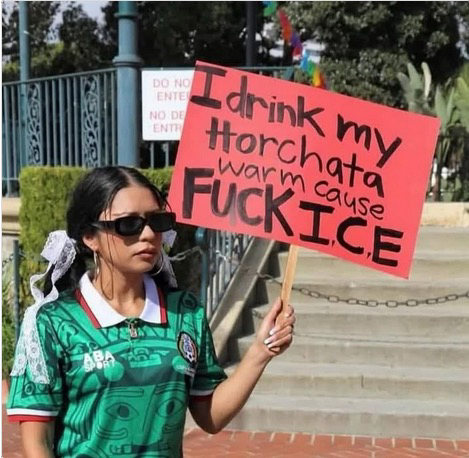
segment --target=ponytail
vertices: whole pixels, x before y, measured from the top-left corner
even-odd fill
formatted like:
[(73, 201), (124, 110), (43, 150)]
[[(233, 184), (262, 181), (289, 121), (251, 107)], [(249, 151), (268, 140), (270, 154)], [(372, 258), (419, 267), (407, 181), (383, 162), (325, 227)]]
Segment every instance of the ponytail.
[[(80, 279), (87, 269), (87, 265), (83, 255), (77, 254), (73, 263), (68, 271), (59, 279), (55, 282), (55, 286), (60, 293), (68, 290), (73, 291), (78, 287)], [(52, 280), (51, 278), (53, 270), (52, 268), (47, 274), (44, 281), (43, 293), (45, 297), (52, 289)]]

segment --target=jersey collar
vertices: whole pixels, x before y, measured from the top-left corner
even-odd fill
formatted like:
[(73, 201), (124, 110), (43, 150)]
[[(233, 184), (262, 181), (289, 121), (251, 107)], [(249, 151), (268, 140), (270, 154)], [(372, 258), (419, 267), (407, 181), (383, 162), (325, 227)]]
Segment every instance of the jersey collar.
[[(87, 272), (81, 278), (79, 284), (79, 289), (77, 289), (77, 298), (80, 304), (96, 328), (114, 326), (124, 321), (128, 318), (120, 314), (105, 300), (93, 285)], [(167, 321), (166, 310), (162, 295), (160, 291), (156, 286), (154, 281), (148, 275), (144, 275), (145, 303), (144, 308), (139, 318), (144, 321), (155, 324), (165, 324)]]

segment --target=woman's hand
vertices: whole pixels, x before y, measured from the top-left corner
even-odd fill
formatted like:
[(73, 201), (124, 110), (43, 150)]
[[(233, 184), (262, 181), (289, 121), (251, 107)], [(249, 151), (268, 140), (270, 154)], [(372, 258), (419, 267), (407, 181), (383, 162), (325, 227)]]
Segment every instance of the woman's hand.
[(292, 341), (293, 327), (295, 320), (293, 309), (289, 306), (286, 310), (286, 317), (282, 310), (281, 300), (278, 299), (262, 322), (253, 343), (250, 347), (233, 373), (216, 387), (210, 401), (200, 402), (191, 401), (190, 408), (194, 418), (199, 426), (206, 431), (213, 434), (220, 431), (229, 423), (245, 404), (267, 365), (273, 357), (282, 353), (288, 348)]
[(262, 355), (269, 359), (282, 353), (292, 344), (294, 324), (296, 321), (293, 308), (288, 305), (283, 315), (281, 299), (279, 297), (263, 320), (257, 333), (254, 345), (258, 348)]

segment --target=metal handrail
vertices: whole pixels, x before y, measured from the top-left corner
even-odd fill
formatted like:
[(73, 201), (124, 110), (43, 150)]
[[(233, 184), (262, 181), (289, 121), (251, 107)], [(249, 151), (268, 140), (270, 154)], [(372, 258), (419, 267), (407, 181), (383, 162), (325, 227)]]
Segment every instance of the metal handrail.
[(116, 108), (117, 78), (115, 68), (98, 70), (11, 82), (2, 84), (3, 113), (2, 120), (2, 150), (3, 154), (2, 195), (12, 196), (20, 194), (18, 178), (21, 170), (24, 166), (81, 166), (90, 167), (117, 164), (117, 117)]
[(231, 232), (208, 229), (199, 227), (196, 232), (195, 237), (196, 245), (200, 248), (201, 254), (201, 264), (200, 301), (205, 306), (207, 318), (210, 319), (220, 302), (235, 274), (249, 245), (254, 237), (249, 235), (231, 233)]
[(63, 78), (67, 78), (84, 76), (88, 76), (98, 74), (113, 72), (117, 72), (115, 68), (110, 68), (106, 69), (102, 69), (93, 71), (88, 71), (73, 73), (64, 74), (51, 76), (34, 78), (22, 81), (17, 80), (8, 82), (2, 82), (2, 86), (22, 85), (39, 82), (57, 80)]

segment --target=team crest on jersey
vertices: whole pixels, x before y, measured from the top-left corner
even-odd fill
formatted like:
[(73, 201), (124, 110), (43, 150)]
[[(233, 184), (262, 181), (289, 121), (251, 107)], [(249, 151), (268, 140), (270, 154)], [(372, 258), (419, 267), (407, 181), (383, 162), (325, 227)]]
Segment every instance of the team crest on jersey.
[(183, 358), (191, 364), (196, 363), (198, 356), (197, 352), (197, 348), (194, 341), (190, 335), (185, 332), (180, 332), (178, 340), (178, 347), (179, 351)]
[(83, 365), (85, 372), (89, 372), (95, 369), (103, 369), (107, 367), (113, 367), (115, 364), (115, 359), (110, 351), (97, 350), (92, 352), (86, 353), (84, 355)]

